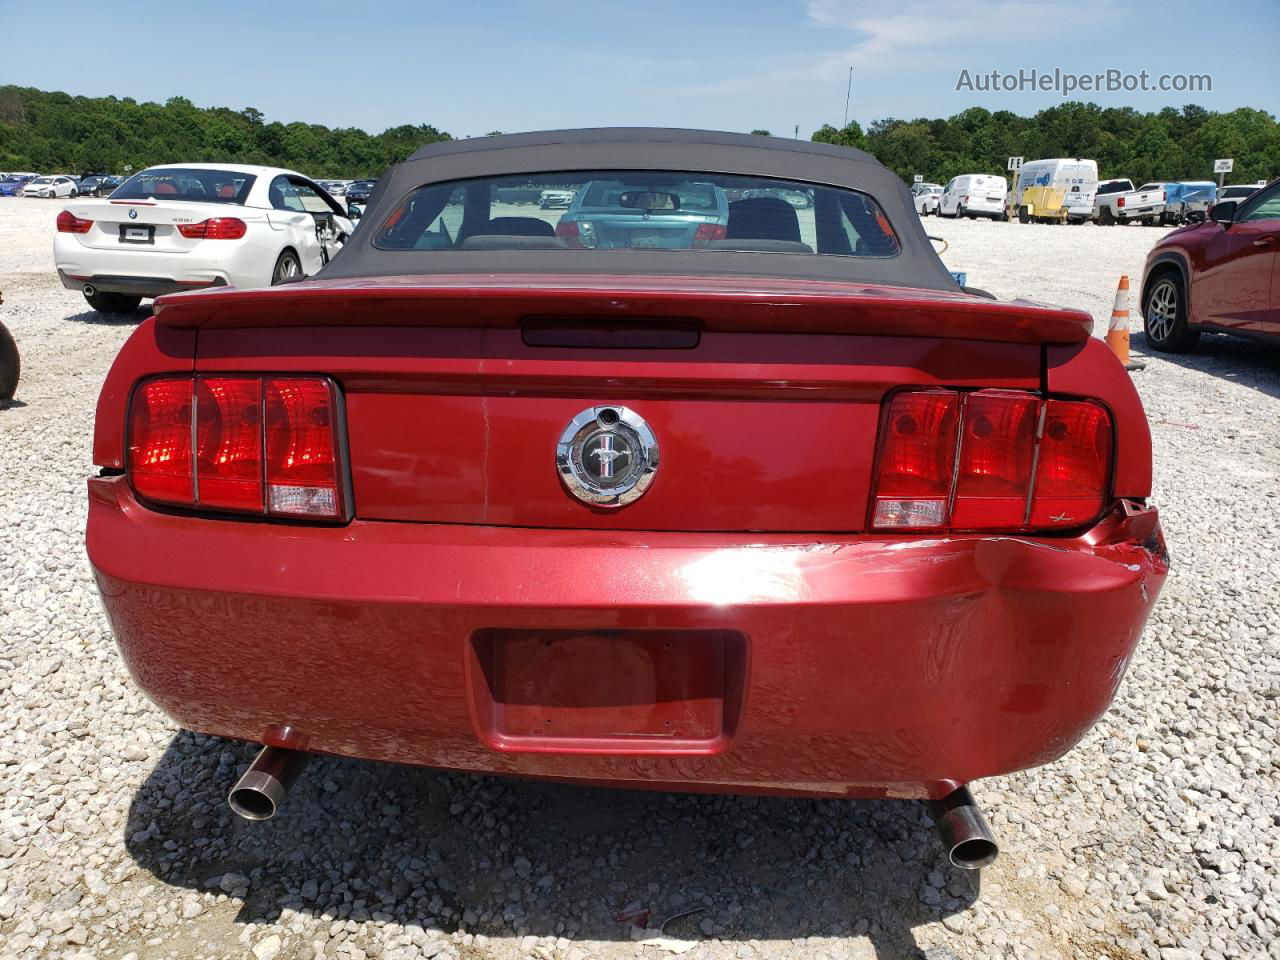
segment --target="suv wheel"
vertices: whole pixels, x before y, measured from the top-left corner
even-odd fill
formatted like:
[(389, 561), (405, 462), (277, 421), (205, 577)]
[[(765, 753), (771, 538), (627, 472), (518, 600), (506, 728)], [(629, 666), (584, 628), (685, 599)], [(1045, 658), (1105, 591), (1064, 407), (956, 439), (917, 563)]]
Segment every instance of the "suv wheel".
[(1165, 352), (1184, 352), (1192, 348), (1200, 337), (1198, 331), (1191, 330), (1186, 323), (1187, 304), (1181, 276), (1175, 272), (1167, 271), (1155, 279), (1147, 292), (1143, 311), (1144, 329), (1147, 341), (1153, 348)]

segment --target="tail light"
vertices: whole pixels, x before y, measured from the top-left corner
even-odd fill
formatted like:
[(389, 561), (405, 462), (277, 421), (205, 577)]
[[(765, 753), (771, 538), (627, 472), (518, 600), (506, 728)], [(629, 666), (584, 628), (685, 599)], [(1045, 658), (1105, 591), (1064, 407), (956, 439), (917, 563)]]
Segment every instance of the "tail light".
[(57, 232), (83, 234), (88, 232), (94, 221), (77, 217), (65, 209), (57, 215), (56, 224)]
[(692, 247), (707, 247), (711, 242), (725, 239), (727, 231), (726, 226), (718, 223), (702, 223), (696, 228), (692, 242)]
[(965, 194), (962, 198), (962, 202), (964, 203), (968, 203), (969, 201), (969, 196)]
[(594, 249), (598, 247), (598, 237), (595, 223), (588, 221), (562, 221), (556, 225), (556, 236), (565, 241), (567, 246), (577, 249)]
[(1113, 455), (1113, 428), (1109, 412), (1091, 400), (1046, 399), (1022, 391), (986, 390), (968, 393), (939, 389), (898, 391), (887, 404), (879, 436), (878, 466), (871, 526), (886, 530), (1003, 530), (1058, 529), (1079, 526), (1096, 518), (1107, 504)]
[(193, 224), (178, 224), (177, 229), (182, 236), (189, 239), (214, 239), (231, 240), (243, 238), (247, 232), (247, 225), (242, 219), (228, 217), (226, 218), (212, 218)]
[(344, 520), (349, 512), (344, 492), (337, 390), (329, 379), (317, 377), (185, 377), (150, 380), (136, 390), (130, 408), (127, 476), (136, 492), (147, 500), (170, 505), (260, 515)]
[(566, 243), (566, 245), (572, 248), (582, 248), (583, 245), (579, 228), (577, 223), (573, 221), (567, 221), (562, 219), (555, 227), (555, 235)]
[(1117, 198), (1117, 207), (1122, 209), (1125, 205), (1125, 198), (1122, 196)]
[(1167, 204), (1167, 191), (1162, 191), (1162, 202), (1166, 202)]

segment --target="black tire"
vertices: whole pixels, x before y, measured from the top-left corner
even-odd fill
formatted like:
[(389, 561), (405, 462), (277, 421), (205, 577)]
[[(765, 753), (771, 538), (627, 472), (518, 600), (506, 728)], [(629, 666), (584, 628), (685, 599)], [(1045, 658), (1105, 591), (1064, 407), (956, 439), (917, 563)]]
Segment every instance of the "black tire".
[(1017, 215), (1020, 223), (1026, 224), (1031, 222), (1031, 217), (1027, 207), (1024, 205), (1018, 208)]
[(1152, 348), (1163, 352), (1180, 353), (1193, 349), (1199, 338), (1199, 332), (1189, 328), (1187, 322), (1187, 301), (1184, 284), (1180, 273), (1175, 270), (1166, 270), (1152, 277), (1144, 296), (1143, 309), (1143, 322), (1146, 339)]
[(21, 371), (20, 357), (16, 343), (4, 324), (0, 324), (0, 409), (6, 407), (15, 394)]
[(69, 195), (69, 199), (74, 199), (78, 197), (78, 190), (73, 187)]
[(1100, 212), (1098, 220), (1099, 224), (1103, 226), (1113, 226), (1116, 222), (1116, 218), (1110, 207), (1104, 206)]
[(296, 252), (287, 247), (279, 256), (273, 269), (271, 280), (271, 285), (276, 285), (293, 281), (302, 277), (302, 270), (300, 260)]
[(138, 308), (142, 297), (123, 294), (98, 291), (91, 295), (86, 294), (85, 298), (91, 308), (100, 313), (122, 315), (131, 313)]

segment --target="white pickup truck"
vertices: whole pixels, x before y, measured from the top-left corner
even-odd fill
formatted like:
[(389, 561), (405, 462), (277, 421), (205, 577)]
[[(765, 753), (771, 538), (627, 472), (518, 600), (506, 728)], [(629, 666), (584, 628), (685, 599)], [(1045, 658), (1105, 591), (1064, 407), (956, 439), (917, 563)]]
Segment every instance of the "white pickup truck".
[(1164, 212), (1167, 198), (1162, 183), (1146, 184), (1136, 191), (1129, 179), (1114, 179), (1100, 182), (1095, 196), (1093, 218), (1102, 225), (1140, 221), (1149, 225), (1158, 224)]

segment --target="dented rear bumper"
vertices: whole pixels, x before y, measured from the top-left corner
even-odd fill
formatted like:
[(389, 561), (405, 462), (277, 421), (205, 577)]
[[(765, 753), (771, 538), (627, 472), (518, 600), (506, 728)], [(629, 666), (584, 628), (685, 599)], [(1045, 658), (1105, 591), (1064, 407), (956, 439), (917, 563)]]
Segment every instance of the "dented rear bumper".
[[(515, 775), (691, 790), (863, 796), (941, 796), (959, 783), (1049, 762), (1070, 748), (1109, 705), (1168, 571), (1156, 511), (1124, 500), (1096, 527), (1074, 538), (956, 536), (929, 540), (870, 536), (807, 537), (545, 530), (356, 521), (338, 529), (168, 516), (140, 507), (121, 478), (92, 479), (87, 547), (120, 648), (136, 681), (178, 724), (202, 732), (364, 758)], [(274, 732), (285, 725), (304, 738), (280, 741)]]

